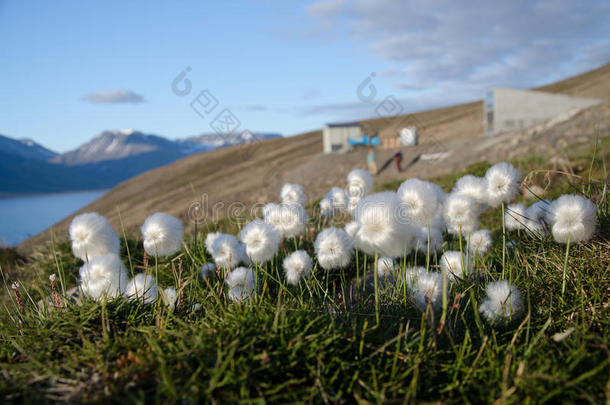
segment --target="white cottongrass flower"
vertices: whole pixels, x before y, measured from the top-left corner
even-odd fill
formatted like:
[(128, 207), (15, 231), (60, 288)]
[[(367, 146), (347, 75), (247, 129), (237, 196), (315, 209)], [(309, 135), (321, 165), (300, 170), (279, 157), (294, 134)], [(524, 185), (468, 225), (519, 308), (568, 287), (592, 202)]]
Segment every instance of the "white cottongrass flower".
[(352, 215), (354, 214), (357, 207), (361, 199), (361, 197), (350, 197), (348, 198), (347, 207), (347, 212), (351, 214)]
[(344, 229), (347, 233), (349, 236), (353, 238), (357, 232), (359, 228), (359, 225), (357, 221), (351, 221), (345, 225)]
[(526, 222), (527, 222), (526, 209), (523, 203), (517, 203), (508, 205), (505, 211), (505, 226), (506, 230), (511, 231), (522, 229), (524, 229)]
[(88, 261), (95, 257), (111, 253), (117, 255), (119, 254), (120, 242), (118, 235), (111, 227), (106, 218), (96, 213), (86, 213), (74, 217), (69, 228), (69, 234), (72, 245), (72, 250), (75, 256), (84, 261)]
[(307, 252), (303, 250), (297, 250), (284, 259), (283, 266), (288, 284), (297, 285), (302, 279), (307, 277), (311, 274), (312, 268), (312, 262), (311, 258)]
[(548, 215), (550, 206), (552, 202), (551, 200), (539, 200), (531, 205), (531, 206), (527, 208), (526, 213), (527, 218), (544, 224), (545, 219)]
[(320, 200), (319, 204), (320, 208), (320, 212), (322, 216), (327, 218), (332, 216), (333, 214), (333, 210), (332, 201), (328, 198), (325, 197)]
[(206, 235), (204, 243), (205, 246), (207, 251), (213, 256), (214, 256), (213, 246), (215, 241), (221, 234), (220, 232), (211, 232)]
[(487, 296), (479, 306), (479, 310), (484, 317), (491, 323), (497, 321), (505, 323), (514, 317), (519, 316), (523, 310), (523, 304), (520, 292), (516, 287), (509, 284), (508, 281), (490, 282), (486, 287), (486, 292)]
[(472, 268), (472, 262), (470, 257), (466, 258), (466, 254), (465, 252), (462, 259), (462, 254), (458, 251), (446, 251), (440, 259), (440, 264), (441, 272), (447, 275), (448, 279), (452, 281), (458, 281), (459, 279), (463, 279), (466, 275), (464, 271), (465, 270), (463, 264), (466, 266), (466, 273), (470, 275), (470, 271)]
[(401, 209), (401, 204), (396, 194), (391, 192), (382, 192), (365, 197), (360, 201), (354, 217), (360, 226), (354, 238), (355, 246), (368, 254), (373, 255), (377, 253), (383, 256), (394, 258), (402, 256), (405, 251), (410, 251), (412, 247), (413, 231)]
[(546, 231), (546, 226), (545, 217), (546, 217), (550, 207), (551, 201), (547, 200), (541, 200), (531, 205), (531, 206), (526, 209), (525, 216), (526, 217), (524, 227), (525, 231), (530, 235), (541, 238)]
[(368, 171), (361, 169), (355, 169), (350, 172), (347, 177), (348, 185), (347, 191), (349, 196), (352, 197), (362, 198), (370, 192), (373, 186), (374, 181), (372, 175)]
[(274, 226), (279, 231), (281, 238), (289, 238), (294, 237), (304, 232), (308, 221), (308, 216), (303, 206), (299, 204), (294, 203), (277, 205), (277, 204), (270, 203), (265, 205), (263, 208), (264, 221)]
[(208, 277), (212, 274), (216, 272), (217, 267), (215, 263), (210, 262), (205, 264), (201, 267), (200, 272), (202, 279), (206, 279)]
[(226, 282), (228, 286), (228, 291), (227, 293), (229, 298), (234, 301), (240, 301), (249, 298), (255, 290), (257, 281), (255, 270), (248, 267), (238, 267), (227, 275)]
[(485, 177), (488, 187), (487, 192), (488, 200), (488, 204), (493, 207), (498, 207), (502, 202), (507, 203), (516, 197), (519, 192), (519, 183), (521, 179), (521, 174), (514, 166), (506, 162), (502, 162), (494, 165), (487, 170)]
[(455, 234), (459, 234), (461, 229), (462, 234), (467, 234), (473, 232), (478, 226), (479, 208), (475, 201), (471, 197), (461, 194), (451, 193), (446, 199), (443, 212), (446, 226), (449, 233)]
[(159, 290), (159, 295), (161, 296), (163, 303), (167, 306), (169, 311), (172, 312), (174, 311), (176, 302), (177, 302), (178, 295), (175, 288), (173, 287), (167, 287), (169, 288)]
[(466, 175), (457, 180), (452, 192), (469, 196), (478, 204), (485, 207), (488, 203), (488, 182), (486, 178), (477, 177), (472, 175)]
[(334, 227), (330, 227), (320, 232), (317, 236), (314, 245), (315, 251), (317, 256), (318, 262), (322, 268), (328, 270), (342, 268), (346, 267), (351, 261), (354, 249), (354, 244), (353, 240), (343, 229), (339, 229)]
[(342, 212), (346, 212), (348, 208), (348, 196), (345, 190), (341, 188), (337, 187), (333, 187), (326, 195), (326, 196), (331, 202), (333, 213), (334, 214)]
[(469, 249), (471, 254), (476, 255), (482, 255), (488, 252), (492, 245), (493, 240), (490, 231), (486, 229), (480, 229), (470, 234), (469, 245), (470, 243)]
[(131, 300), (139, 300), (146, 304), (154, 303), (157, 299), (157, 286), (155, 278), (153, 275), (149, 274), (140, 273), (130, 280), (126, 287), (124, 295)]
[(305, 206), (306, 202), (306, 195), (304, 189), (301, 185), (297, 184), (293, 184), (287, 183), (282, 188), (280, 193), (281, 201), (286, 204), (291, 203), (295, 203)]
[(433, 272), (420, 272), (417, 273), (417, 278), (412, 286), (411, 294), (416, 304), (421, 311), (425, 311), (429, 303), (433, 309), (438, 309), (441, 303), (442, 297), (443, 276), (439, 273)]
[(438, 227), (434, 226), (429, 228), (426, 226), (424, 227), (420, 227), (415, 229), (416, 242), (416, 246), (417, 250), (423, 253), (427, 254), (428, 248), (428, 228), (430, 233), (430, 253), (438, 252), (442, 250), (443, 238), (442, 231)]
[(55, 273), (54, 273), (50, 275), (49, 278), (50, 281), (53, 282), (55, 281), (57, 276), (56, 275)]
[(279, 231), (272, 225), (259, 220), (254, 220), (246, 225), (240, 232), (240, 239), (245, 246), (246, 253), (252, 262), (259, 264), (264, 264), (273, 258), (277, 252), (281, 241)]
[(128, 282), (127, 270), (118, 255), (110, 253), (100, 256), (96, 256), (82, 266), (79, 271), (80, 279), (80, 287), (85, 296), (100, 301), (103, 297), (110, 298), (115, 298), (120, 296), (127, 286)]
[(392, 258), (388, 257), (380, 257), (377, 262), (377, 272), (380, 277), (384, 277), (391, 276), (395, 272), (396, 264)]
[(404, 205), (405, 213), (413, 225), (420, 227), (431, 225), (435, 217), (442, 206), (445, 196), (445, 194), (438, 185), (415, 178), (407, 180), (400, 185), (397, 192), (397, 196)]
[(414, 290), (415, 286), (420, 275), (427, 274), (426, 268), (421, 266), (416, 267), (408, 267), (404, 274), (404, 282), (406, 282), (406, 285), (409, 290)]
[(143, 238), (143, 245), (146, 252), (151, 256), (156, 256), (161, 257), (170, 255), (178, 252), (181, 248), (183, 236), (183, 232), (182, 223), (176, 217), (160, 212), (158, 212), (148, 217), (142, 226), (141, 230)]
[(548, 217), (552, 226), (551, 230), (555, 241), (559, 243), (576, 243), (589, 240), (593, 235), (595, 231), (597, 219), (597, 207), (592, 201), (584, 197), (577, 195), (562, 195), (550, 205)]
[(244, 252), (244, 248), (239, 242), (235, 236), (228, 234), (221, 234), (216, 237), (212, 246), (213, 256), (215, 263), (222, 268), (231, 269), (237, 267), (239, 263), (243, 261), (245, 255)]

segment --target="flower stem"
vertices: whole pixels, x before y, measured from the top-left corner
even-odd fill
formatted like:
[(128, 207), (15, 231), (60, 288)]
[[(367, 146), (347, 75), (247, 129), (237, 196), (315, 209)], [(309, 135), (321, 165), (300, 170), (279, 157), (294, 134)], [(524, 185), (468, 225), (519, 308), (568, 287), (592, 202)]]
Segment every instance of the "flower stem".
[(569, 238), (568, 238), (565, 255), (564, 262), (563, 271), (562, 292), (562, 299), (563, 299), (565, 291), (567, 270), (568, 261), (570, 246), (571, 239)]
[(377, 326), (380, 322), (379, 309), (379, 301), (378, 280), (378, 254), (376, 251), (375, 255), (374, 272), (374, 276), (375, 298), (375, 306), (376, 318), (376, 322)]
[(426, 267), (426, 271), (429, 272), (430, 268), (430, 224), (428, 224), (427, 229), (427, 248)]
[(504, 203), (503, 201), (501, 205), (502, 213), (502, 242), (503, 240), (502, 247), (502, 279), (504, 279), (505, 269), (506, 246), (506, 239), (505, 218), (505, 212)]

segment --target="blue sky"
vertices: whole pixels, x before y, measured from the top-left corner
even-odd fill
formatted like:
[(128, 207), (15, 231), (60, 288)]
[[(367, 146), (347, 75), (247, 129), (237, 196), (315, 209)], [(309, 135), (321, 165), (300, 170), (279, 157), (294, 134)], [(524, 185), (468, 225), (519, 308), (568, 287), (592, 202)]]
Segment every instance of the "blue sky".
[[(0, 133), (15, 138), (28, 137), (60, 153), (75, 148), (106, 129), (132, 128), (176, 139), (213, 131), (210, 124), (217, 112), (228, 107), (245, 129), (290, 135), (319, 128), (326, 122), (374, 117), (378, 103), (390, 95), (400, 101), (406, 112), (480, 99), (488, 88), (499, 85), (523, 88), (545, 84), (610, 62), (610, 3), (601, 1), (515, 1), (507, 2), (465, 1), (343, 0), (291, 1), (275, 0), (218, 2), (190, 1), (171, 2), (137, 1), (4, 1), (0, 1), (0, 82)], [(219, 102), (215, 110), (202, 118), (189, 105), (205, 89)], [(181, 97), (172, 92), (172, 81), (188, 66), (192, 92)], [(377, 92), (373, 101), (358, 98), (358, 87), (369, 77)]]

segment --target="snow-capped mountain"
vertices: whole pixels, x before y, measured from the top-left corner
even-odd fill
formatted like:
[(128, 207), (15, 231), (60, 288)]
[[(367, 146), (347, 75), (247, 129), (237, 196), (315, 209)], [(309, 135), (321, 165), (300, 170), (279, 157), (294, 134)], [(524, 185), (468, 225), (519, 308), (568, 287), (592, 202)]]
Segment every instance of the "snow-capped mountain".
[(108, 130), (76, 149), (59, 155), (29, 140), (18, 140), (0, 136), (0, 193), (49, 192), (75, 190), (110, 188), (122, 181), (149, 170), (165, 165), (189, 155), (223, 147), (273, 138), (281, 136), (277, 134), (241, 133), (223, 135), (213, 134), (205, 134), (184, 139), (172, 140), (163, 137), (134, 130)]
[(17, 156), (25, 159), (43, 161), (48, 161), (58, 154), (29, 139), (24, 138), (19, 140), (0, 135), (0, 152), (11, 155)]
[(187, 138), (179, 141), (183, 148), (183, 150), (189, 154), (224, 147), (261, 141), (281, 137), (282, 135), (274, 133), (253, 133), (246, 131), (246, 132), (223, 134), (219, 134), (215, 133), (211, 134), (203, 134)]
[(156, 135), (150, 135), (134, 130), (116, 130), (112, 131), (105, 131), (80, 147), (72, 151), (58, 155), (51, 162), (72, 166), (96, 163), (106, 161), (119, 160), (133, 156), (146, 154), (154, 152), (159, 152), (166, 156), (170, 156), (178, 158), (183, 155), (182, 148), (175, 142)]

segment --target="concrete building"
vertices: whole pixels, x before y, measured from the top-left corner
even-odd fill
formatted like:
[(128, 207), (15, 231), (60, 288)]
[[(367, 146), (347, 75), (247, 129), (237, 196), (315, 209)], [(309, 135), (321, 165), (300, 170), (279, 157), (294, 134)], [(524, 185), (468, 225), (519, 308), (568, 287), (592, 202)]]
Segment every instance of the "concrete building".
[(485, 130), (487, 135), (492, 136), (503, 132), (525, 128), (538, 124), (570, 110), (584, 108), (600, 103), (598, 99), (575, 97), (567, 95), (528, 90), (520, 90), (505, 88), (495, 88), (487, 94), (485, 105)]
[(363, 132), (360, 124), (355, 122), (350, 122), (346, 123), (334, 123), (326, 125), (323, 130), (323, 149), (324, 153), (340, 153), (345, 152), (351, 149), (349, 142), (349, 138), (358, 139), (362, 138)]

